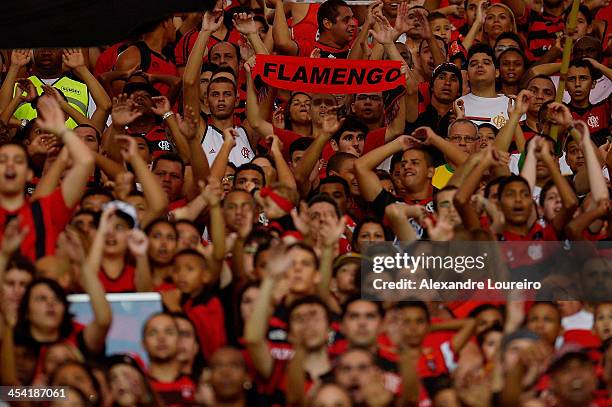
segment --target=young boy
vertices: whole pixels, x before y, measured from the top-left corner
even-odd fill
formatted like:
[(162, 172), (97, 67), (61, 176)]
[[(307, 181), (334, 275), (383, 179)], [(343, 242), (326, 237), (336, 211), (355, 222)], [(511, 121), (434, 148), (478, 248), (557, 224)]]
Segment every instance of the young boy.
[(197, 250), (187, 249), (176, 254), (174, 258), (174, 267), (172, 275), (173, 282), (181, 293), (181, 307), (184, 313), (188, 316), (195, 326), (204, 356), (208, 359), (218, 349), (226, 344), (225, 321), (223, 308), (220, 300), (213, 292), (212, 288), (217, 281), (218, 277), (208, 266), (205, 258)]

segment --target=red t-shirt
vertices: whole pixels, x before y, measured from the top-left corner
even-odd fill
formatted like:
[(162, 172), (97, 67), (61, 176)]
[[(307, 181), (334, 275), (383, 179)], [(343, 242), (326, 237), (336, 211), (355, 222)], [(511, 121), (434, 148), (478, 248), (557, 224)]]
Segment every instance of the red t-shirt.
[[(74, 207), (71, 208), (67, 207), (62, 194), (61, 188), (56, 188), (52, 193), (33, 202), (26, 198), (23, 206), (15, 211), (8, 211), (0, 206), (0, 224), (5, 225), (12, 217), (19, 217), (21, 220), (19, 229), (28, 228), (28, 232), (22, 242), (20, 250), (22, 254), (34, 261), (41, 257), (54, 254), (56, 249), (56, 244), (59, 234), (63, 231), (70, 220), (74, 211)], [(0, 229), (0, 237), (2, 237), (4, 232)]]
[(182, 308), (194, 325), (204, 357), (208, 360), (216, 350), (225, 345), (227, 342), (225, 330), (225, 320), (223, 307), (219, 299), (209, 293), (203, 293), (194, 298), (189, 298), (182, 301)]
[(297, 42), (311, 40), (316, 37), (318, 30), (317, 14), (320, 4), (312, 3), (307, 6), (309, 7), (306, 15), (300, 21), (293, 25), (293, 19), (289, 18), (287, 22), (291, 28), (292, 38)]
[(153, 389), (160, 397), (165, 406), (170, 407), (180, 407), (193, 404), (196, 388), (195, 384), (189, 376), (185, 375), (180, 375), (178, 378), (171, 382), (161, 382), (149, 376), (149, 380)]
[[(200, 32), (199, 28), (193, 28), (182, 36), (176, 44), (174, 52), (176, 64), (177, 67), (184, 67), (187, 63), (188, 57), (196, 42)], [(224, 38), (218, 38), (213, 35), (210, 36), (207, 45), (208, 50), (217, 43), (226, 41), (237, 45), (241, 39), (241, 36), (239, 32), (235, 30), (229, 30), (226, 34)], [(207, 59), (206, 55), (203, 59)]]
[(108, 48), (100, 54), (96, 62), (94, 70), (95, 75), (98, 77), (104, 73), (112, 71), (118, 58), (119, 48), (125, 44), (125, 42), (120, 42)]
[(123, 270), (119, 276), (113, 279), (106, 274), (102, 267), (98, 273), (99, 279), (107, 293), (113, 293), (136, 292), (135, 279), (135, 268), (131, 265), (125, 264)]

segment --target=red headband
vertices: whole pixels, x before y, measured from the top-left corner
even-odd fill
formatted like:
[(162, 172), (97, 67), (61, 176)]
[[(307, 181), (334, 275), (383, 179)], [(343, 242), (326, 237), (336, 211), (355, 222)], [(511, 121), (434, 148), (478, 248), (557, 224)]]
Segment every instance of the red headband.
[(262, 198), (269, 197), (285, 212), (290, 212), (294, 207), (293, 203), (289, 200), (281, 196), (276, 193), (269, 187), (263, 187), (260, 191), (260, 195)]

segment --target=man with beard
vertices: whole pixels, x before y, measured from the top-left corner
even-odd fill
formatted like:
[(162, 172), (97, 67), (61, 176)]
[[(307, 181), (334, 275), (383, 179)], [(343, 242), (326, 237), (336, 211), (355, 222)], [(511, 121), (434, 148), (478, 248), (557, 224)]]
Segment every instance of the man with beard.
[(565, 4), (563, 0), (544, 0), (542, 12), (537, 11), (528, 6), (524, 0), (502, 0), (503, 3), (509, 6), (517, 20), (517, 27), (520, 32), (526, 33), (527, 48), (531, 58), (539, 58), (543, 56), (547, 50), (554, 46), (558, 33), (563, 31), (565, 27), (564, 16)]
[(158, 313), (149, 317), (143, 326), (142, 335), (142, 344), (150, 362), (148, 374), (152, 388), (157, 392), (166, 406), (181, 406), (194, 401), (195, 384), (188, 376), (181, 374), (181, 364), (177, 357), (179, 336), (179, 332), (175, 321), (171, 315), (166, 313)]

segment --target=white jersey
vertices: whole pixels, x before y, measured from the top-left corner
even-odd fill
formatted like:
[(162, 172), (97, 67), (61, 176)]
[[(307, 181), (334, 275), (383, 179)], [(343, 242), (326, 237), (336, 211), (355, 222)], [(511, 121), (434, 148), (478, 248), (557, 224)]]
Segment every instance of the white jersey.
[[(232, 163), (237, 166), (250, 162), (254, 157), (255, 155), (251, 147), (245, 130), (241, 127), (236, 127), (238, 135), (236, 139), (236, 146), (230, 151), (229, 160)], [(201, 144), (207, 158), (209, 165), (213, 165), (212, 164), (223, 144), (223, 135), (222, 131), (212, 125), (208, 124), (207, 129)]]
[[(492, 124), (499, 129), (507, 122), (508, 118), (508, 114), (507, 114), (509, 98), (504, 95), (498, 95), (497, 97), (489, 98), (477, 96), (471, 93), (458, 98), (464, 102), (465, 112), (465, 118), (479, 125), (483, 123), (488, 123)], [(519, 120), (524, 120), (526, 116), (524, 116)]]

